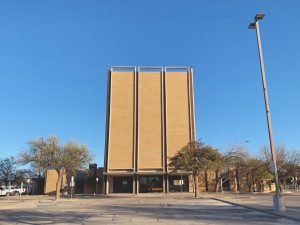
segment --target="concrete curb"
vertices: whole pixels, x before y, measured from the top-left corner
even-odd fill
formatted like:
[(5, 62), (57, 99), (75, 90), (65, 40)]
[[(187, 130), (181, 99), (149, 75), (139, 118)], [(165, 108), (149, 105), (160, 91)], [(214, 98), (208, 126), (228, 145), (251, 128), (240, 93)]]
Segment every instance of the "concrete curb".
[(240, 204), (228, 201), (221, 199), (215, 198), (211, 198), (211, 199), (222, 202), (236, 206), (242, 207), (248, 209), (263, 213), (272, 215), (277, 216), (291, 220), (298, 222), (300, 222), (300, 219), (290, 216), (285, 215), (281, 213), (274, 212), (262, 209), (260, 209), (253, 207)]

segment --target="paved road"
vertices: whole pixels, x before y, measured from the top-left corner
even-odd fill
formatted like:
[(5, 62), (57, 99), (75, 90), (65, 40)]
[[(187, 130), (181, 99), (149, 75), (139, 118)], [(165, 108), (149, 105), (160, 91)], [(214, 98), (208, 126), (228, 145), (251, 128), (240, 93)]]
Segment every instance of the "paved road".
[(66, 200), (57, 201), (38, 199), (32, 200), (24, 200), (20, 202), (16, 200), (6, 201), (0, 201), (0, 224), (96, 224), (168, 224), (172, 225), (197, 224), (253, 224), (257, 225), (290, 224), (299, 224), (289, 220), (236, 206), (207, 198), (193, 199), (191, 194), (181, 199), (180, 195), (167, 196), (155, 195), (145, 195), (137, 196), (125, 195), (106, 197)]

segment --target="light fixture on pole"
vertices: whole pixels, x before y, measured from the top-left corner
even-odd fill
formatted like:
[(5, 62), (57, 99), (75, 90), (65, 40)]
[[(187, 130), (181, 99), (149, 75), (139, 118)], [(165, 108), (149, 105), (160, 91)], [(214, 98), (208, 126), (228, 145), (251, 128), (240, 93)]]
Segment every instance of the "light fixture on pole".
[(263, 58), (261, 42), (259, 24), (259, 20), (262, 20), (266, 14), (260, 13), (254, 17), (254, 22), (250, 23), (249, 27), (247, 28), (251, 29), (255, 29), (256, 31), (257, 40), (260, 63), (260, 66), (262, 81), (263, 86), (264, 98), (266, 113), (268, 128), (269, 139), (271, 152), (272, 162), (272, 166), (274, 173), (275, 178), (276, 192), (275, 196), (273, 196), (273, 204), (275, 211), (286, 211), (283, 197), (281, 193), (280, 192), (280, 187), (279, 183), (277, 166), (276, 159), (276, 153), (275, 146), (273, 138), (272, 130), (272, 126), (270, 112), (269, 104), (268, 99), (268, 95), (266, 82), (265, 75), (264, 62)]

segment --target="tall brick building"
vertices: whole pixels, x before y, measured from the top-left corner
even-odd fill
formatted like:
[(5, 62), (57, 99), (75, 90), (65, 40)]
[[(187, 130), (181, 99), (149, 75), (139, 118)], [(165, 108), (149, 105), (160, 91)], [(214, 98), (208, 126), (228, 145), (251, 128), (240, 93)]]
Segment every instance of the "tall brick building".
[(108, 72), (107, 111), (105, 158), (104, 178), (105, 184), (105, 193), (115, 193), (164, 192), (175, 191), (179, 184), (180, 175), (183, 177), (184, 188), (187, 192), (189, 186), (187, 174), (171, 174), (168, 168), (168, 158), (172, 156), (180, 149), (190, 141), (195, 140), (194, 102), (193, 85), (193, 71), (191, 67), (141, 67), (127, 66), (123, 67), (111, 66)]

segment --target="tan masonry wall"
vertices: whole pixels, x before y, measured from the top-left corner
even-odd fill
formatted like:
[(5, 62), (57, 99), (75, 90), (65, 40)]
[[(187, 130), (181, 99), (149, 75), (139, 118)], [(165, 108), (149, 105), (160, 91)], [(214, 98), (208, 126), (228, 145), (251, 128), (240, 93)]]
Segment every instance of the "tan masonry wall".
[(111, 74), (111, 103), (110, 112), (109, 135), (109, 150), (108, 163), (109, 169), (132, 169), (134, 165), (133, 162), (133, 129), (134, 121), (133, 123), (134, 109), (134, 72), (114, 71)]
[(105, 193), (109, 193), (113, 186), (112, 176), (132, 176), (133, 182), (132, 181), (133, 192), (137, 194), (139, 186), (139, 175), (144, 174), (151, 176), (163, 176), (163, 192), (169, 192), (168, 176), (169, 172), (167, 166), (168, 158), (174, 156), (176, 152), (186, 145), (190, 141), (195, 139), (193, 98), (192, 77), (193, 72), (191, 67), (148, 67), (114, 66), (109, 69), (108, 75), (107, 116), (105, 158)]
[[(53, 195), (56, 193), (56, 183), (58, 178), (57, 171), (55, 170), (47, 170), (46, 173), (45, 179), (44, 194)], [(61, 187), (67, 185), (66, 175), (64, 175), (62, 180)]]
[[(205, 176), (205, 172), (201, 172), (198, 177), (199, 191), (201, 192), (205, 192), (206, 190), (206, 184), (208, 188), (208, 192), (214, 192), (216, 189), (216, 173), (213, 171), (208, 171), (207, 174), (207, 185), (206, 183)], [(267, 180), (255, 180), (254, 183), (251, 188), (251, 192), (255, 191), (258, 192), (266, 192), (275, 191), (274, 183), (271, 183), (271, 181), (266, 179)], [(230, 188), (226, 191), (236, 192), (237, 190), (237, 185), (235, 181), (236, 176), (234, 168), (228, 172), (229, 184)], [(249, 192), (249, 189), (247, 185), (247, 178), (245, 174), (244, 173), (240, 173), (239, 178), (240, 188), (240, 192)], [(191, 184), (193, 183), (192, 176), (190, 176), (190, 180)], [(220, 187), (219, 185), (217, 191), (221, 191)], [(224, 183), (223, 185), (223, 189), (226, 189)]]
[(139, 72), (138, 77), (138, 169), (154, 169), (162, 168), (163, 164), (162, 153), (163, 153), (162, 146), (162, 107), (161, 99), (162, 101), (161, 82), (161, 72)]
[(168, 157), (174, 156), (177, 151), (187, 144), (190, 140), (190, 126), (189, 128), (190, 120), (189, 115), (188, 82), (188, 76), (187, 72), (166, 72), (165, 78), (166, 86), (166, 131), (167, 149), (167, 153)]

